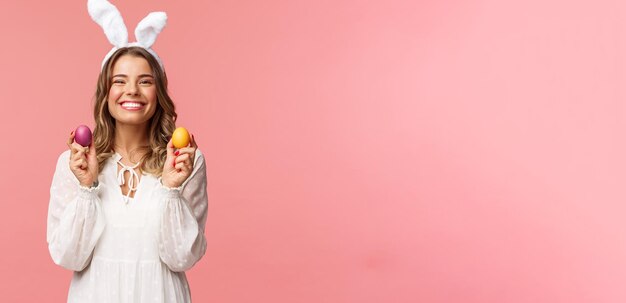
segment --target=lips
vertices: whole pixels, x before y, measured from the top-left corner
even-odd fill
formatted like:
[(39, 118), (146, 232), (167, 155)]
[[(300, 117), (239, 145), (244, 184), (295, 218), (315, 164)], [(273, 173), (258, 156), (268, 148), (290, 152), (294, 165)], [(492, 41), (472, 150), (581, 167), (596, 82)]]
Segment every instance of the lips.
[(122, 101), (121, 103), (120, 101), (120, 106), (125, 109), (128, 110), (134, 111), (143, 109), (145, 107), (145, 103), (144, 102), (136, 101)]

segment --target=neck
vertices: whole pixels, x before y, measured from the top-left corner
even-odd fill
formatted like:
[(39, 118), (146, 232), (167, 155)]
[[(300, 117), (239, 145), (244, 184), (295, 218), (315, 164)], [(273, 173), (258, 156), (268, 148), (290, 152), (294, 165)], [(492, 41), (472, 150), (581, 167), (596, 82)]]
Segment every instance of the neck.
[(138, 151), (138, 148), (149, 145), (148, 136), (148, 124), (146, 123), (139, 125), (116, 123), (114, 142), (114, 150), (128, 160), (134, 162), (140, 159), (141, 155), (137, 156), (133, 154)]

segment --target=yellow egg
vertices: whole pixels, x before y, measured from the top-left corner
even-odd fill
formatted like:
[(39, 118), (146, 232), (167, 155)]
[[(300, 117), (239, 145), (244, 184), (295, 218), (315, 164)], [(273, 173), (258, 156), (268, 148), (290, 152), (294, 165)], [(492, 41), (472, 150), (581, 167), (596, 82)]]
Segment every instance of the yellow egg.
[(172, 142), (175, 147), (179, 149), (182, 148), (187, 147), (190, 142), (190, 137), (189, 133), (186, 129), (182, 127), (177, 127), (179, 128), (176, 128), (172, 135)]

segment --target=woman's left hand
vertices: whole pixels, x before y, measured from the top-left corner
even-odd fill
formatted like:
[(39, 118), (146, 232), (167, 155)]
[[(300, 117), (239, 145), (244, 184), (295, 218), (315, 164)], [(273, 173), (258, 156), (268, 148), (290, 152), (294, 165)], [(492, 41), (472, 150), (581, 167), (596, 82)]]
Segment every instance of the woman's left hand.
[(196, 148), (197, 150), (197, 145), (192, 134), (190, 144), (186, 147), (177, 150), (176, 151), (171, 139), (170, 140), (167, 145), (167, 155), (162, 174), (162, 184), (167, 187), (173, 188), (181, 186), (184, 182), (191, 174), (193, 170)]

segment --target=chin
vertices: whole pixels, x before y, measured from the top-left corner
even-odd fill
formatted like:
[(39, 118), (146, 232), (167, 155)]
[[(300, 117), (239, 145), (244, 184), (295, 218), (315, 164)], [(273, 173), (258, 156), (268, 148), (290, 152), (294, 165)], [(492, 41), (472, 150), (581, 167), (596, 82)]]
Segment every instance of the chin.
[(117, 116), (119, 117), (114, 117), (115, 121), (118, 123), (130, 125), (141, 125), (147, 123), (150, 119), (136, 118), (121, 117)]

